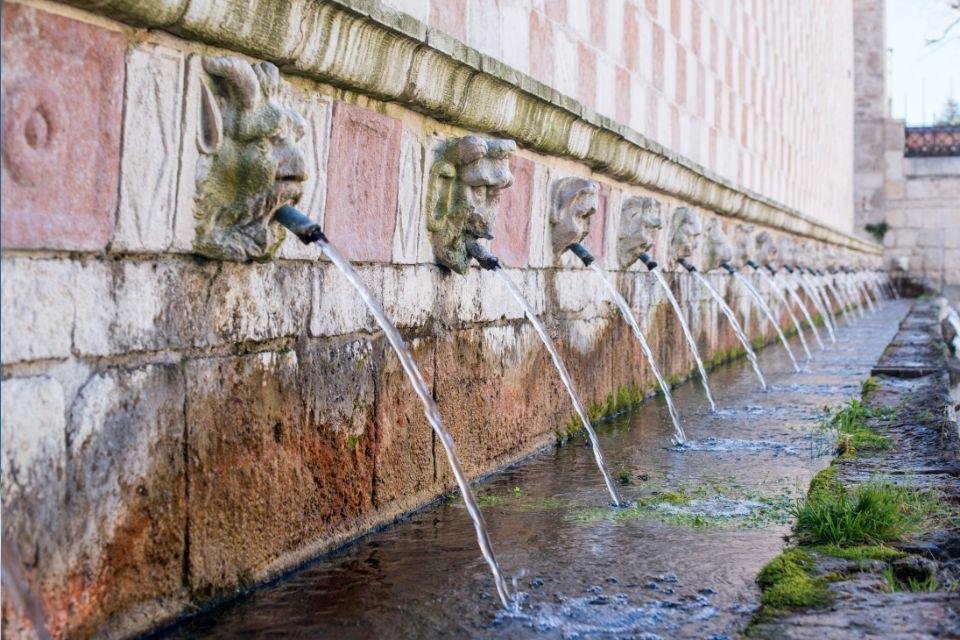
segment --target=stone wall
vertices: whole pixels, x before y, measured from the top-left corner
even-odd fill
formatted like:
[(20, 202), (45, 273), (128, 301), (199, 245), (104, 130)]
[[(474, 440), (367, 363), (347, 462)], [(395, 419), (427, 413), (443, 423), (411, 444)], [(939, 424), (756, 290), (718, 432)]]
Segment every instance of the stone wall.
[(885, 132), (888, 121), (885, 21), (885, 0), (854, 0), (854, 146), (854, 232), (864, 238), (869, 237), (866, 226), (882, 223), (884, 216), (884, 192), (887, 148)]
[(794, 207), (849, 232), (854, 226), (850, 206), (853, 190), (849, 168), (853, 160), (849, 141), (853, 133), (853, 18), (850, 0), (823, 3), (737, 0), (710, 3), (697, 0), (385, 0), (388, 4), (575, 99), (589, 108), (658, 141), (729, 180)]
[(888, 264), (894, 274), (917, 280), (930, 290), (941, 292), (955, 304), (960, 303), (960, 157), (904, 157), (904, 127), (902, 121), (890, 120), (887, 126), (887, 139), (884, 219), (889, 228), (884, 238), (885, 256)]
[[(435, 266), (424, 206), (427, 179), (442, 141), (477, 131), (515, 136), (522, 147), (510, 162), (515, 184), (504, 190), (492, 246), (550, 329), (584, 398), (601, 414), (654, 391), (653, 380), (634, 341), (594, 275), (567, 254), (557, 262), (550, 251), (548, 188), (560, 177), (581, 176), (598, 182), (599, 206), (585, 243), (617, 280), (651, 339), (667, 376), (677, 382), (695, 370), (675, 318), (643, 266), (621, 264), (618, 246), (622, 202), (631, 195), (658, 199), (665, 222), (651, 253), (664, 265), (705, 355), (715, 363), (736, 353), (737, 339), (690, 276), (674, 272), (668, 246), (674, 208), (687, 205), (739, 240), (761, 231), (843, 253), (841, 261), (876, 260), (877, 248), (761, 194), (746, 190), (495, 61), (378, 4), (355, 2), (75, 2), (99, 13), (50, 2), (3, 2), (3, 277), (2, 282), (3, 536), (17, 546), (57, 637), (121, 636), (142, 631), (189, 609), (231, 594), (425, 503), (453, 487), (451, 475), (395, 357), (344, 277), (289, 234), (272, 261), (230, 262), (196, 256), (197, 174), (205, 165), (203, 56), (254, 55), (283, 66), (284, 100), (303, 117), (299, 149), (307, 178), (299, 204), (349, 257), (407, 338), (473, 478), (518, 458), (564, 435), (573, 413), (546, 354), (519, 308), (491, 273), (473, 267), (462, 277)], [(722, 272), (709, 276), (756, 336), (774, 337), (741, 288)], [(4, 634), (30, 636), (6, 597), (4, 601)], [(708, 248), (702, 242), (692, 261), (705, 264)]]

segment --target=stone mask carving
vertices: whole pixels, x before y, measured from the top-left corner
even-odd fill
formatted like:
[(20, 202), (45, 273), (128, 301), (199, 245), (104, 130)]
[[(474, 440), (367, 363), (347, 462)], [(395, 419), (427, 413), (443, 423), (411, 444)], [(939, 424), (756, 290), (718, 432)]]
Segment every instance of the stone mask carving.
[(756, 260), (756, 238), (754, 234), (755, 228), (753, 224), (736, 224), (735, 233), (735, 241), (736, 245), (735, 258), (739, 265), (744, 265), (750, 260)]
[(674, 213), (672, 221), (673, 233), (671, 240), (671, 247), (674, 259), (688, 258), (695, 253), (698, 242), (698, 238), (701, 234), (703, 229), (700, 217), (696, 212), (687, 207), (678, 207)]
[(591, 219), (598, 209), (598, 188), (596, 182), (578, 177), (565, 177), (554, 182), (551, 189), (551, 212), (550, 216), (552, 244), (554, 255), (559, 256), (573, 244), (581, 242), (589, 232)]
[(251, 64), (239, 58), (203, 58), (203, 68), (209, 76), (201, 85), (201, 108), (198, 146), (201, 151), (195, 214), (196, 234), (194, 245), (196, 252), (212, 258), (230, 260), (265, 260), (271, 258), (283, 240), (285, 232), (281, 226), (269, 224), (273, 214), (281, 205), (297, 203), (306, 177), (305, 160), (296, 143), (305, 133), (304, 118), (281, 101), (282, 81), (277, 67), (269, 63)]
[(757, 254), (754, 259), (761, 265), (764, 265), (776, 263), (778, 256), (778, 250), (775, 239), (768, 231), (763, 231), (758, 234), (756, 239), (757, 247)]
[(509, 161), (517, 148), (514, 141), (485, 138), (478, 136), (468, 136), (445, 143), (430, 170), (427, 205), (428, 225), (437, 262), (462, 275), (468, 269), (470, 258), (466, 245), (480, 239), (492, 239), (495, 220), (500, 201), (501, 190), (512, 186), (514, 179), (509, 167)]
[(730, 262), (733, 258), (733, 248), (730, 244), (719, 220), (712, 219), (708, 224), (707, 231), (707, 255), (703, 270), (708, 271)]
[(797, 260), (797, 253), (796, 244), (789, 238), (785, 237), (780, 239), (780, 243), (777, 247), (777, 252), (775, 255), (779, 260), (781, 265), (787, 264), (792, 266)]
[(618, 239), (618, 254), (621, 267), (625, 268), (631, 265), (639, 259), (641, 254), (650, 250), (655, 242), (656, 232), (662, 228), (663, 224), (660, 215), (661, 203), (653, 198), (633, 196), (624, 200), (621, 210)]

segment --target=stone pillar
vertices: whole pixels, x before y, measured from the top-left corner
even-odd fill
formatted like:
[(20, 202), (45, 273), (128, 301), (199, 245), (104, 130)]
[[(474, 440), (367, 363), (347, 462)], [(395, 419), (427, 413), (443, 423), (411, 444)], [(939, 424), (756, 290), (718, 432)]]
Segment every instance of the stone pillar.
[(886, 74), (886, 48), (884, 26), (885, 5), (883, 0), (854, 0), (854, 93), (855, 99), (854, 122), (854, 232), (861, 237), (870, 238), (864, 225), (882, 222), (884, 218), (885, 148), (884, 132), (887, 115)]

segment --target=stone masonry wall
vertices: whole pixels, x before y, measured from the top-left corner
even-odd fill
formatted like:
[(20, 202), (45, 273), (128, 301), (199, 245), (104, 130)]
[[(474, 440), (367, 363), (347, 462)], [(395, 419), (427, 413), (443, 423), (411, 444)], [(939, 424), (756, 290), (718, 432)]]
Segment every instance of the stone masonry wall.
[(886, 78), (885, 0), (854, 0), (854, 84), (855, 88), (854, 133), (854, 232), (862, 237), (870, 237), (864, 226), (883, 222), (884, 208), (886, 129), (888, 125), (888, 114)]
[[(677, 205), (692, 206), (733, 236), (745, 220), (774, 235), (839, 248), (847, 259), (877, 259), (875, 248), (753, 192), (742, 191), (671, 152), (561, 99), (507, 117), (494, 110), (460, 111), (421, 92), (415, 64), (400, 87), (387, 71), (352, 76), (354, 66), (311, 73), (308, 52), (335, 41), (336, 25), (399, 49), (425, 30), (390, 12), (362, 15), (340, 3), (211, 2), (89, 2), (99, 14), (52, 2), (3, 2), (2, 465), (4, 538), (17, 546), (56, 637), (119, 637), (148, 629), (191, 608), (229, 595), (427, 502), (455, 485), (395, 357), (344, 277), (290, 235), (272, 262), (220, 262), (193, 255), (201, 54), (255, 54), (283, 65), (292, 105), (306, 121), (301, 145), (309, 177), (299, 206), (315, 219), (358, 269), (406, 337), (473, 478), (527, 454), (563, 435), (573, 412), (538, 338), (493, 274), (474, 268), (462, 277), (434, 265), (423, 208), (426, 179), (439, 141), (471, 132), (517, 130), (523, 146), (510, 163), (516, 183), (504, 191), (492, 247), (547, 324), (581, 392), (597, 414), (654, 391), (653, 381), (634, 340), (593, 274), (568, 255), (557, 263), (550, 254), (547, 191), (554, 178), (577, 175), (598, 181), (601, 201), (586, 243), (625, 292), (670, 379), (678, 382), (695, 370), (675, 318), (644, 267), (620, 267), (617, 245), (621, 201), (633, 194), (659, 199), (665, 220), (652, 253), (665, 267), (705, 356), (715, 363), (736, 353), (736, 337), (690, 276), (674, 272), (667, 250), (670, 217)], [(722, 272), (708, 275), (755, 336), (774, 337), (741, 288)], [(321, 44), (280, 38), (297, 18), (288, 11), (314, 11)], [(497, 77), (474, 70), (467, 84), (478, 92), (494, 86), (516, 106), (509, 69), (496, 67)], [(446, 58), (419, 39), (418, 56), (433, 56), (455, 71), (486, 59), (462, 47)], [(4, 598), (4, 635), (30, 638), (29, 626)], [(452, 79), (445, 101), (462, 95)], [(478, 120), (503, 116), (482, 129)]]
[(916, 279), (932, 290), (939, 291), (956, 304), (960, 301), (960, 157), (904, 157), (904, 127), (902, 121), (889, 120), (886, 130), (885, 205), (884, 218), (889, 228), (884, 240), (886, 262), (894, 273)]
[[(853, 229), (850, 138), (853, 134), (853, 8), (865, 0), (817, 3), (782, 0), (732, 0), (717, 2), (698, 0), (384, 0), (391, 5), (551, 87), (665, 145), (730, 180), (792, 206), (847, 231)], [(882, 39), (882, 10), (878, 17)]]

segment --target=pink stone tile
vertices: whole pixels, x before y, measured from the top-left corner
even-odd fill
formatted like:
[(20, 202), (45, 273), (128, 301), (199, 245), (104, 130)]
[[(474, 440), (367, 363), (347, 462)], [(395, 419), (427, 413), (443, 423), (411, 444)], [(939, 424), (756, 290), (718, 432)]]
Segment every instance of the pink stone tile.
[(430, 25), (465, 43), (467, 38), (467, 0), (432, 0), (428, 21)]
[(324, 230), (332, 242), (338, 246), (349, 260), (387, 262), (391, 260), (393, 235), (396, 221), (401, 122), (378, 113), (339, 101), (334, 107), (329, 155)]
[(598, 184), (598, 205), (596, 214), (592, 217), (590, 225), (590, 231), (582, 243), (596, 259), (597, 264), (604, 267), (604, 253), (606, 224), (607, 206), (610, 194), (610, 186), (602, 182)]
[(698, 2), (693, 2), (691, 10), (691, 50), (693, 55), (697, 57), (701, 56), (701, 38), (702, 12)]
[(623, 60), (629, 70), (635, 73), (639, 70), (639, 35), (638, 10), (636, 6), (628, 3), (624, 8), (623, 47)]
[(706, 114), (706, 68), (701, 64), (697, 64), (696, 95), (696, 114), (703, 118)]
[(729, 38), (725, 38), (725, 52), (724, 75), (725, 82), (729, 87), (733, 88), (733, 44)]
[(2, 139), (2, 244), (3, 248), (38, 249), (102, 250), (112, 237), (117, 201), (124, 65), (124, 37), (116, 32), (16, 4), (4, 3), (2, 13), (3, 120)]
[(680, 120), (680, 113), (678, 109), (675, 105), (670, 105), (670, 144), (672, 151), (681, 152), (682, 134)]
[(708, 166), (715, 170), (717, 162), (717, 128), (711, 127), (709, 131), (708, 154)]
[(589, 4), (590, 18), (590, 32), (591, 44), (598, 49), (602, 50), (606, 48), (606, 13), (605, 9), (606, 3), (602, 2), (592, 2)]
[(676, 71), (675, 94), (675, 103), (682, 106), (686, 104), (687, 94), (687, 57), (685, 48), (678, 44), (676, 47)]
[(671, 0), (670, 13), (670, 26), (673, 36), (679, 40), (681, 37), (681, 0)]
[(658, 0), (646, 0), (645, 3), (646, 11), (652, 18), (656, 19), (658, 12)]
[(578, 99), (585, 104), (594, 109), (596, 104), (597, 63), (595, 51), (581, 42), (578, 46), (579, 74), (578, 77)]
[(658, 121), (658, 110), (657, 93), (654, 91), (647, 91), (646, 96), (647, 100), (646, 111), (646, 131), (649, 136), (654, 137), (656, 136)]
[(722, 108), (723, 104), (722, 100), (723, 96), (723, 83), (717, 78), (714, 82), (714, 125), (718, 128), (722, 126)]
[(717, 25), (711, 18), (710, 23), (710, 39), (709, 64), (712, 72), (717, 73), (718, 43)]
[(565, 24), (567, 19), (567, 5), (566, 0), (545, 0), (545, 8), (548, 18), (561, 24)]
[(554, 53), (553, 25), (544, 14), (537, 11), (532, 11), (530, 17), (529, 56), (531, 76), (548, 85), (552, 84), (553, 77)]
[(618, 121), (623, 122), (629, 122), (631, 114), (631, 78), (629, 72), (623, 67), (616, 68), (616, 79), (615, 114)]
[(654, 24), (652, 28), (653, 37), (652, 38), (652, 49), (653, 71), (652, 76), (653, 84), (658, 90), (663, 90), (664, 82), (664, 62), (665, 40), (664, 30), (658, 25)]
[(502, 191), (500, 208), (494, 226), (494, 238), (491, 248), (505, 266), (521, 268), (527, 267), (529, 263), (529, 252), (532, 211), (531, 212), (535, 165), (534, 161), (515, 155), (510, 163), (514, 179), (513, 185)]

